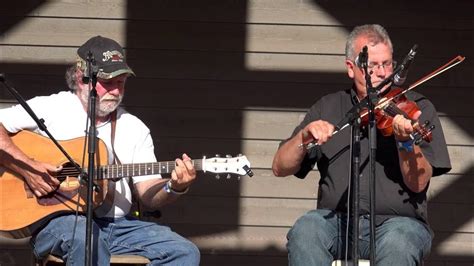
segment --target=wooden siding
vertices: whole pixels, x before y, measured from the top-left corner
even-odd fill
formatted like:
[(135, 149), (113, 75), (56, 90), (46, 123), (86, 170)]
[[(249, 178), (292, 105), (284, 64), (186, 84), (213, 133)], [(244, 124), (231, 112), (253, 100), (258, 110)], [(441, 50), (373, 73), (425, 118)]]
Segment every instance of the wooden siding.
[[(474, 172), (474, 113), (472, 106), (474, 91), (472, 53), (474, 30), (473, 3), (469, 1), (432, 2), (428, 1), (403, 1), (379, 2), (370, 0), (318, 1), (307, 0), (179, 1), (133, 1), (67, 0), (6, 2), (0, 9), (0, 70), (25, 98), (57, 92), (65, 87), (63, 70), (74, 61), (76, 48), (91, 36), (99, 34), (113, 38), (125, 45), (130, 64), (137, 74), (136, 78), (130, 79), (124, 104), (128, 110), (140, 117), (151, 129), (160, 160), (171, 160), (185, 151), (194, 157), (244, 153), (250, 159), (255, 177), (229, 178), (223, 176), (218, 179), (212, 174), (202, 174), (187, 195), (149, 219), (168, 224), (175, 230), (194, 241), (201, 248), (203, 265), (286, 265), (286, 233), (299, 216), (316, 206), (318, 171), (313, 171), (304, 181), (293, 177), (275, 178), (271, 171), (271, 161), (280, 141), (288, 136), (304, 115), (305, 110), (322, 95), (350, 85), (343, 64), (345, 39), (354, 25), (375, 22), (384, 25), (392, 36), (396, 59), (401, 61), (413, 44), (419, 44), (418, 54), (407, 81), (411, 83), (459, 54), (468, 57), (465, 62), (416, 89), (435, 103), (441, 119), (453, 167), (449, 174), (432, 179), (429, 192), (429, 218), (436, 235), (431, 255), (424, 265), (433, 266), (452, 265), (457, 266), (472, 265), (474, 258), (473, 180)], [(33, 262), (25, 241), (15, 241), (0, 239), (0, 265), (25, 265)], [(14, 101), (6, 89), (0, 89), (0, 104), (5, 107)]]

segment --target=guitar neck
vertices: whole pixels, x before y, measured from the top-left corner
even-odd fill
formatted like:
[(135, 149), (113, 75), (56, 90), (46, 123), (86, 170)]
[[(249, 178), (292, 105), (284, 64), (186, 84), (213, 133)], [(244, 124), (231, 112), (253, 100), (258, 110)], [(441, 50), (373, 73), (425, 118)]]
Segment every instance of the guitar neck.
[[(148, 175), (165, 174), (171, 173), (176, 167), (176, 161), (164, 161), (166, 162), (143, 163), (128, 164), (114, 165), (108, 165), (99, 167), (98, 179), (113, 179), (127, 177)], [(191, 160), (192, 163), (197, 171), (203, 170), (202, 166), (203, 162), (202, 158), (195, 160)]]

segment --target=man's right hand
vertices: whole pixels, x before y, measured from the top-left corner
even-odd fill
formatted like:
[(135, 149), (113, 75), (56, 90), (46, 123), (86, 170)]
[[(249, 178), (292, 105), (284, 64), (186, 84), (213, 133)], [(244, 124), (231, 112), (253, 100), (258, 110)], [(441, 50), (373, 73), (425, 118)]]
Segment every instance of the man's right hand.
[(319, 146), (327, 142), (332, 136), (335, 129), (335, 126), (328, 122), (323, 120), (318, 120), (308, 124), (302, 131), (302, 142), (305, 146), (306, 145), (312, 142), (317, 142)]
[(333, 125), (326, 121), (320, 120), (309, 123), (306, 127), (305, 127), (296, 135), (280, 147), (275, 154), (272, 165), (272, 169), (275, 176), (286, 176), (294, 174), (300, 169), (301, 163), (307, 152), (306, 145), (312, 142), (316, 142), (320, 145), (325, 143), (331, 138), (335, 128)]
[(0, 121), (0, 165), (6, 167), (24, 178), (25, 182), (29, 185), (30, 188), (38, 197), (46, 195), (56, 189), (60, 184), (59, 180), (54, 177), (54, 174), (62, 170), (62, 167), (58, 167), (53, 165), (36, 161), (30, 158), (24, 153), (13, 143), (9, 133)]
[(36, 161), (32, 161), (30, 165), (31, 169), (35, 170), (25, 170), (22, 175), (32, 191), (34, 192), (37, 197), (44, 196), (52, 192), (58, 188), (60, 182), (54, 175), (63, 169), (59, 167), (49, 164)]

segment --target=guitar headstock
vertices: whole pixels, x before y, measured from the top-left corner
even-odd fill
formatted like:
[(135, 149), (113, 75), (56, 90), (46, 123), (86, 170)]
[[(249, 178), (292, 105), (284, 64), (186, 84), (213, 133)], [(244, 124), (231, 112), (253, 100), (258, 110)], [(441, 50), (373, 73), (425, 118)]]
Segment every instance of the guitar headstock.
[(250, 167), (250, 163), (247, 158), (243, 155), (235, 156), (237, 157), (233, 157), (229, 156), (223, 157), (218, 157), (218, 156), (211, 158), (203, 158), (202, 168), (204, 172), (210, 172), (218, 174), (234, 174), (241, 176), (248, 175), (251, 177), (254, 175)]

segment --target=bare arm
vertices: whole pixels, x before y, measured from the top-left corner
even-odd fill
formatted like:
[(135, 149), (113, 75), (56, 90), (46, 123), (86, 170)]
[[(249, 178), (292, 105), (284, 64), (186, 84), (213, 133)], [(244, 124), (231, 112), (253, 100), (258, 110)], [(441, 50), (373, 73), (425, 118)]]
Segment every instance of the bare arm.
[(22, 176), (35, 194), (38, 197), (46, 195), (56, 189), (60, 182), (56, 178), (52, 176), (52, 174), (62, 169), (49, 164), (36, 161), (31, 159), (16, 146), (12, 141), (7, 131), (0, 122), (0, 165), (5, 167)]
[(153, 210), (163, 206), (176, 200), (180, 196), (168, 193), (163, 189), (166, 183), (170, 179), (152, 179), (154, 180), (149, 180), (137, 183), (135, 186), (137, 190), (140, 202), (146, 209)]
[(277, 151), (274, 157), (272, 165), (272, 169), (275, 176), (283, 177), (294, 174), (300, 169), (300, 165), (303, 160), (306, 153), (305, 147), (299, 147), (302, 142), (302, 129), (300, 132), (281, 146)]
[(281, 146), (276, 153), (273, 160), (272, 169), (275, 176), (286, 176), (294, 174), (300, 169), (300, 166), (306, 154), (306, 148), (303, 144), (307, 144), (312, 141), (317, 140), (318, 145), (322, 145), (330, 139), (334, 130), (334, 126), (326, 121), (319, 120), (310, 123), (293, 137)]
[(432, 168), (430, 164), (424, 156), (419, 146), (415, 146), (413, 152), (399, 151), (400, 167), (405, 183), (408, 187), (408, 188), (414, 192), (419, 192), (423, 191), (426, 187), (432, 176)]
[(189, 157), (184, 153), (182, 159), (176, 159), (177, 166), (171, 175), (171, 179), (166, 179), (150, 180), (137, 183), (136, 186), (138, 196), (142, 204), (148, 209), (155, 209), (165, 205), (174, 201), (179, 197), (179, 194), (171, 193), (166, 192), (163, 188), (169, 180), (171, 183), (171, 187), (176, 191), (186, 191), (194, 180), (196, 179), (196, 171)]
[[(404, 182), (408, 187), (408, 188), (414, 192), (420, 192), (424, 190), (432, 177), (433, 171), (432, 167), (428, 161), (424, 156), (420, 147), (415, 145), (413, 152), (398, 150), (400, 167)], [(393, 128), (396, 141), (405, 141), (409, 139), (409, 135), (414, 131), (410, 120), (405, 119), (402, 115), (397, 115), (393, 121)]]

